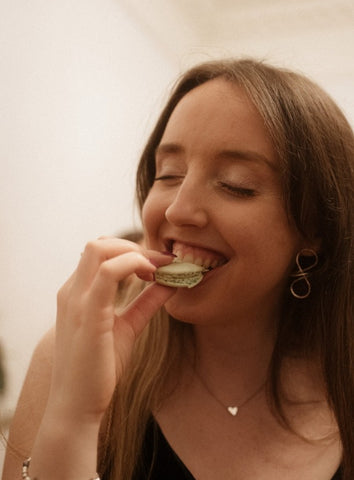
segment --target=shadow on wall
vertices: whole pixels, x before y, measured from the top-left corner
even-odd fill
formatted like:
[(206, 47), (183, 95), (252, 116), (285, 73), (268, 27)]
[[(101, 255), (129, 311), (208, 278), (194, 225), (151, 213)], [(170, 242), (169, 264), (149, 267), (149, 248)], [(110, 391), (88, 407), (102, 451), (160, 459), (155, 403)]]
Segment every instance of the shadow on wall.
[[(7, 415), (3, 412), (0, 403), (0, 475), (1, 475), (5, 452), (6, 447), (7, 435), (11, 417), (10, 415)], [(6, 377), (4, 365), (4, 357), (2, 345), (0, 343), (0, 402), (4, 396), (5, 390), (5, 377)]]
[(5, 374), (3, 358), (3, 350), (0, 344), (0, 396), (2, 396), (4, 392), (5, 388)]
[[(6, 372), (4, 364), (4, 351), (0, 343), (0, 401), (3, 399), (5, 393), (6, 387)], [(11, 415), (7, 412), (2, 410), (0, 402), (0, 446), (4, 437), (4, 432), (8, 429), (11, 419)], [(1, 457), (0, 459), (0, 467), (1, 465)], [(1, 467), (0, 470), (1, 473)]]

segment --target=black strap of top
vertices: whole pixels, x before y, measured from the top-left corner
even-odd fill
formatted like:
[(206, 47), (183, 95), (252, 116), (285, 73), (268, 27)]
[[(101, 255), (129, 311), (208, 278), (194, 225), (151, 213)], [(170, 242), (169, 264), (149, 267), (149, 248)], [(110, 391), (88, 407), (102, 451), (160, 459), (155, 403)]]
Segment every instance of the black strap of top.
[(168, 443), (159, 426), (153, 419), (147, 424), (147, 428), (141, 455), (132, 480), (195, 480), (195, 479)]

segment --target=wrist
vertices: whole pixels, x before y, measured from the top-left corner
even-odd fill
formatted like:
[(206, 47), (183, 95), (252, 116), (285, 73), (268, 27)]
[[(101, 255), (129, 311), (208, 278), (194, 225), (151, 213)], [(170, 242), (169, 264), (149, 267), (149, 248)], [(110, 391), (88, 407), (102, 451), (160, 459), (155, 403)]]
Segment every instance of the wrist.
[[(22, 468), (22, 479), (25, 480), (32, 480), (31, 477), (29, 475), (29, 469), (31, 461), (31, 458), (27, 458), (23, 463)], [(96, 478), (92, 478), (89, 480), (100, 480), (100, 479), (97, 474), (95, 477)], [(36, 480), (35, 477), (33, 480)]]
[(97, 478), (96, 470), (97, 458), (97, 448), (99, 429), (99, 424), (95, 421), (85, 421), (65, 416), (61, 417), (51, 412), (46, 412), (37, 435), (31, 455), (31, 459), (30, 478), (34, 479), (57, 480), (64, 478), (67, 480), (87, 480), (93, 478)]
[(95, 424), (99, 426), (104, 415), (105, 408), (103, 410), (92, 407), (87, 399), (85, 402), (81, 399), (81, 401), (77, 401), (74, 394), (63, 394), (62, 392), (52, 391), (51, 390), (47, 403), (45, 411), (45, 417), (55, 421), (59, 418), (62, 423), (63, 419), (67, 423), (89, 425), (93, 425)]

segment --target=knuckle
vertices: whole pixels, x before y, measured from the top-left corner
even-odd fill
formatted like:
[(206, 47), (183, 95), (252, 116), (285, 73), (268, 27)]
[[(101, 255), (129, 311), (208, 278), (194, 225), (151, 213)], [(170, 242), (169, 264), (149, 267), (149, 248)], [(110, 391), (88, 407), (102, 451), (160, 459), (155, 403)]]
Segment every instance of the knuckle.
[(87, 243), (84, 250), (84, 255), (91, 256), (91, 255), (96, 253), (98, 249), (98, 241), (94, 240), (92, 240)]
[(108, 261), (105, 261), (101, 263), (99, 267), (98, 272), (100, 276), (106, 279), (110, 279), (113, 276), (112, 269)]
[(136, 268), (146, 264), (146, 262), (148, 262), (147, 258), (142, 254), (139, 252), (137, 252), (133, 251), (126, 254), (132, 264)]

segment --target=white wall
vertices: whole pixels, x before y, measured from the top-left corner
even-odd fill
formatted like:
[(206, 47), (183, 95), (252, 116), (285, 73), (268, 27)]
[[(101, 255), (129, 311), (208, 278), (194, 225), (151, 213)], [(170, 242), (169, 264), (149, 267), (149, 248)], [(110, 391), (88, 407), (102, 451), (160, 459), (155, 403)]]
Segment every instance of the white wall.
[[(198, 61), (220, 56), (251, 55), (268, 60), (273, 63), (304, 72), (324, 87), (336, 99), (354, 126), (354, 97), (353, 93), (354, 75), (353, 49), (354, 41), (354, 0), (178, 0), (127, 0), (131, 7), (143, 22), (153, 26), (153, 35), (161, 41), (182, 69)], [(188, 33), (192, 30), (194, 34), (192, 41)], [(178, 29), (172, 28), (177, 23)]]
[(133, 216), (134, 175), (137, 159), (150, 125), (159, 108), (169, 85), (176, 75), (176, 67), (162, 46), (147, 34), (121, 2), (112, 0), (1, 0), (0, 5), (0, 176), (0, 341), (4, 349), (8, 378), (7, 393), (2, 410), (12, 407), (18, 394), (31, 353), (39, 338), (55, 320), (56, 291), (74, 269), (87, 240), (131, 228), (139, 219)]

